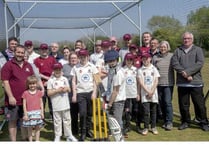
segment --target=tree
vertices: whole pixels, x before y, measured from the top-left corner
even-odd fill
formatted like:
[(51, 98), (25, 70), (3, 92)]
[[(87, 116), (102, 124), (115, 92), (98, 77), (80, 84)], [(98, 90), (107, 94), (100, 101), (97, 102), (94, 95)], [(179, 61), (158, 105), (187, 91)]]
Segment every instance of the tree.
[(172, 50), (181, 45), (181, 35), (183, 32), (184, 28), (179, 20), (175, 19), (175, 18), (167, 16), (153, 16), (148, 22), (148, 28), (152, 31), (153, 37), (157, 38), (160, 41), (165, 40), (169, 42)]
[(195, 43), (201, 47), (207, 50), (209, 50), (209, 7), (203, 7), (195, 11), (192, 11), (188, 16), (187, 25), (187, 29), (193, 33), (195, 37)]

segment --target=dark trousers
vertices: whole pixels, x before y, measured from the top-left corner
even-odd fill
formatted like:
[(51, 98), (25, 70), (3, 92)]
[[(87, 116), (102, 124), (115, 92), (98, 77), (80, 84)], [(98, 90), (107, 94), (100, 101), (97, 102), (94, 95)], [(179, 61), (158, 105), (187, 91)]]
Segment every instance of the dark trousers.
[(203, 124), (208, 124), (208, 123), (206, 112), (206, 108), (203, 93), (203, 87), (178, 87), (178, 98), (179, 108), (181, 116), (181, 120), (183, 124), (185, 122), (189, 123), (191, 122), (191, 118), (189, 110), (190, 104), (190, 95), (192, 100), (192, 101), (194, 105), (195, 115), (200, 119), (200, 123)]
[(80, 119), (80, 126), (81, 134), (85, 134), (87, 130), (90, 130), (91, 128), (92, 121), (91, 123), (92, 115), (92, 102), (91, 98), (92, 92), (88, 92), (90, 93), (78, 93), (77, 95), (77, 99), (79, 111)]
[(44, 109), (44, 114), (45, 112), (46, 101), (47, 103), (48, 101), (48, 106), (49, 112), (52, 118), (53, 118), (53, 113), (51, 99), (48, 97), (47, 92), (47, 88), (45, 88), (44, 96), (42, 97)]
[(137, 125), (138, 119), (137, 121), (138, 117), (137, 119), (138, 111), (138, 103), (136, 99), (137, 98), (128, 98), (127, 100), (126, 98), (124, 109), (124, 128), (129, 128), (130, 126), (130, 121), (133, 120)]
[(71, 118), (71, 122), (72, 132), (74, 135), (78, 135), (78, 111), (79, 113), (78, 107), (78, 103), (70, 103), (70, 108)]
[(156, 127), (156, 123), (157, 111), (157, 103), (149, 102), (145, 102), (147, 103), (142, 103), (143, 111), (144, 128), (148, 128), (147, 129), (149, 128), (150, 118), (151, 120), (151, 128), (152, 128)]

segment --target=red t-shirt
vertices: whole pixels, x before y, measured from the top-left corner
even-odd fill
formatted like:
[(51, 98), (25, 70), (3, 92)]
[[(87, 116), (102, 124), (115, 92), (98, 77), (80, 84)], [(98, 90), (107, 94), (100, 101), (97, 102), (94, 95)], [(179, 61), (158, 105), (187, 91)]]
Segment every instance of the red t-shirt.
[[(34, 60), (34, 63), (39, 70), (40, 73), (46, 76), (50, 77), (53, 71), (53, 66), (56, 62), (56, 59), (54, 57), (50, 56), (49, 56), (46, 58), (39, 57)], [(46, 80), (42, 80), (43, 84)]]
[(29, 111), (40, 110), (41, 108), (40, 99), (43, 95), (43, 93), (39, 90), (37, 90), (35, 94), (31, 94), (27, 89), (26, 92), (25, 90), (22, 96), (23, 99), (26, 99), (26, 107), (27, 111)]
[[(16, 62), (14, 57), (13, 59), (9, 61), (2, 67), (1, 74), (1, 78), (3, 81), (8, 80), (9, 82), (12, 93), (15, 98), (17, 102), (16, 104), (18, 105), (22, 105), (22, 95), (23, 93), (26, 89), (26, 83), (27, 77), (33, 75), (34, 73), (32, 67), (29, 63), (25, 61), (23, 64), (22, 69)], [(9, 104), (9, 102), (7, 94), (5, 92), (5, 105), (8, 106)]]

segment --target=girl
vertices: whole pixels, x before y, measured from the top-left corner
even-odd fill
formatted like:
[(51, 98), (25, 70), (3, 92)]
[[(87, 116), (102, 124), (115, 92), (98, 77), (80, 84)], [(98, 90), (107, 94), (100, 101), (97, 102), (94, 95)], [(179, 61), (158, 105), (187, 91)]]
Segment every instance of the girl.
[(156, 135), (158, 132), (156, 128), (156, 120), (158, 99), (157, 87), (158, 83), (158, 77), (159, 79), (160, 75), (156, 67), (151, 64), (151, 54), (147, 53), (143, 53), (145, 54), (142, 54), (142, 61), (143, 65), (142, 66), (138, 71), (138, 78), (141, 90), (141, 95), (140, 93), (142, 105), (143, 110), (144, 128), (143, 132), (142, 130), (142, 135), (147, 135), (149, 127), (150, 120), (151, 117), (151, 132)]
[(29, 76), (26, 81), (27, 90), (25, 91), (24, 92), (22, 96), (23, 100), (23, 108), (24, 112), (23, 123), (23, 127), (27, 127), (28, 129), (28, 137), (29, 141), (32, 141), (32, 134), (33, 126), (35, 129), (35, 140), (38, 141), (39, 141), (40, 135), (40, 129), (43, 124), (44, 124), (43, 120), (44, 116), (43, 109), (43, 104), (42, 100), (43, 92), (37, 89), (38, 87), (38, 79), (33, 75), (31, 76)]
[[(124, 73), (126, 81), (126, 99), (124, 109), (125, 112), (124, 117), (124, 136), (128, 135), (126, 133), (130, 131), (130, 125), (131, 117), (134, 117), (134, 119), (137, 119), (138, 110), (138, 102), (139, 98), (137, 86), (137, 68), (133, 66), (134, 62), (134, 60), (135, 56), (131, 53), (127, 53), (125, 56), (125, 66), (123, 67), (124, 69)], [(136, 126), (137, 124), (137, 120), (136, 121)], [(132, 109), (133, 107), (133, 111)]]

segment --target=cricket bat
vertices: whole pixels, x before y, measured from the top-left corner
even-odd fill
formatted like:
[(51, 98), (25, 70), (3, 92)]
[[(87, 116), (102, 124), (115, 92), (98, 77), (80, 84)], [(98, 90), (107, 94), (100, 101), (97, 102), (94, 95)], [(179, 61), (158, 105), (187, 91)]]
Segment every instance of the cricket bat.
[(103, 86), (101, 78), (99, 74), (94, 74), (93, 77), (95, 81), (99, 91), (100, 96), (103, 97), (104, 97), (106, 92), (104, 86)]

